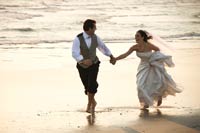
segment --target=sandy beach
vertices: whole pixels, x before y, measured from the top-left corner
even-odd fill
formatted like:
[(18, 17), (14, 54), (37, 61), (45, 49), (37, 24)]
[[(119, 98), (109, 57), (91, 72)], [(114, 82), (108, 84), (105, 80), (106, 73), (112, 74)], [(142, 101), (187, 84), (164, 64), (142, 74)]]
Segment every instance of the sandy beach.
[[(178, 84), (182, 86), (184, 90), (175, 97), (171, 96), (163, 100), (163, 105), (159, 108), (153, 107), (146, 111), (140, 111), (136, 88), (135, 76), (139, 60), (134, 54), (129, 58), (119, 62), (114, 66), (109, 63), (108, 58), (99, 53), (101, 61), (100, 71), (98, 80), (100, 85), (96, 97), (98, 104), (95, 115), (90, 114), (85, 112), (87, 98), (84, 94), (82, 85), (78, 76), (74, 61), (69, 52), (66, 56), (66, 60), (62, 65), (49, 68), (44, 68), (35, 64), (28, 64), (18, 63), (12, 63), (6, 62), (0, 66), (1, 91), (0, 96), (1, 98), (0, 132), (5, 133), (19, 133), (23, 132), (44, 133), (77, 133), (81, 132), (102, 133), (109, 132), (118, 133), (131, 133), (144, 132), (151, 133), (155, 132), (159, 129), (162, 132), (191, 133), (199, 132), (200, 128), (200, 109), (198, 84), (200, 81), (200, 76), (198, 71), (200, 63), (200, 50), (197, 42), (188, 41), (187, 43), (191, 43), (190, 48), (179, 41), (174, 49), (173, 57), (176, 67), (167, 69), (168, 71)], [(122, 46), (115, 44), (108, 44), (114, 55), (117, 55), (127, 49), (131, 44), (127, 43)], [(177, 47), (181, 44), (181, 47)]]
[[(83, 0), (79, 1), (57, 0), (14, 0), (10, 1), (2, 0), (0, 2), (0, 102), (0, 133), (196, 133), (200, 132), (200, 91), (199, 87), (200, 79), (200, 74), (199, 70), (200, 62), (200, 9), (200, 4), (199, 0), (133, 0), (110, 0), (106, 1), (98, 0)], [(77, 71), (75, 67), (76, 63), (71, 54), (71, 48), (74, 37), (82, 31), (82, 27), (83, 21), (88, 18), (97, 20), (97, 29), (96, 33), (106, 44), (115, 56), (127, 51), (129, 47), (135, 44), (134, 35), (137, 30), (142, 29), (149, 31), (162, 37), (167, 43), (167, 48), (163, 52), (172, 56), (175, 64), (175, 68), (167, 68), (168, 72), (183, 91), (175, 96), (170, 96), (164, 99), (161, 107), (152, 107), (147, 110), (141, 110), (137, 96), (136, 83), (136, 78), (137, 68), (140, 61), (134, 53), (126, 59), (120, 61), (114, 66), (109, 63), (109, 59), (99, 52), (97, 54), (101, 61), (98, 79), (99, 85), (98, 91), (96, 95), (97, 104), (96, 111), (94, 115), (85, 112), (87, 100), (84, 90)]]

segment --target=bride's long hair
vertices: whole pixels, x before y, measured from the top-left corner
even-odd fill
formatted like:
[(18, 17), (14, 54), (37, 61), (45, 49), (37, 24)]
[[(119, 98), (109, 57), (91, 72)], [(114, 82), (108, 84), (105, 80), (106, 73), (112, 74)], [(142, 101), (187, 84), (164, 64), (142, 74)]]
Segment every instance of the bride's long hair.
[(148, 42), (149, 39), (153, 39), (153, 37), (152, 36), (148, 34), (149, 33), (144, 30), (138, 30), (137, 33), (140, 33), (141, 36), (144, 37), (144, 41), (147, 42)]
[(138, 30), (137, 32), (141, 34), (142, 37), (144, 37), (144, 41), (147, 42), (152, 43), (157, 46), (158, 46), (161, 51), (165, 53), (170, 53), (174, 52), (174, 50), (172, 47), (171, 48), (169, 44), (171, 43), (167, 42), (163, 39), (157, 35), (152, 33), (145, 30)]

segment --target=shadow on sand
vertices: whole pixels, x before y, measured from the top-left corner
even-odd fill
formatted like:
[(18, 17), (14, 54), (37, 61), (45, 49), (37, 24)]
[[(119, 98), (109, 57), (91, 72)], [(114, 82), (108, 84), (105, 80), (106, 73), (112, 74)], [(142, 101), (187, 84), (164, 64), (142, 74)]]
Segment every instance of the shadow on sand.
[(95, 123), (95, 113), (93, 114), (91, 114), (86, 117), (88, 124), (88, 126), (93, 126)]

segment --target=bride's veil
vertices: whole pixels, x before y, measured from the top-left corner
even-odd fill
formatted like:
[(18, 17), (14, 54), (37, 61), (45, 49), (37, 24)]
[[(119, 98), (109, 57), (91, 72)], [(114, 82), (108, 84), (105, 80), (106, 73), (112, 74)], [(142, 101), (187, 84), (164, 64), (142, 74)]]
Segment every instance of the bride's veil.
[(151, 37), (153, 38), (148, 41), (153, 44), (158, 47), (159, 47), (160, 51), (165, 54), (170, 55), (172, 55), (174, 51), (173, 47), (169, 45), (171, 44), (168, 42), (167, 42), (159, 36), (151, 32), (144, 31), (146, 32), (148, 37), (152, 36)]

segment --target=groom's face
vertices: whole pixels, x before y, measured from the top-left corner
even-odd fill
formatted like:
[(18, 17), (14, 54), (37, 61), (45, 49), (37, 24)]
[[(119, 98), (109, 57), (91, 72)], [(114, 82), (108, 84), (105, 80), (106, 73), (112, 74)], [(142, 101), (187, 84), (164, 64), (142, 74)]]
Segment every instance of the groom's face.
[(89, 35), (93, 35), (95, 33), (96, 29), (96, 24), (92, 24), (95, 26), (93, 28), (89, 28), (89, 32), (88, 30)]

